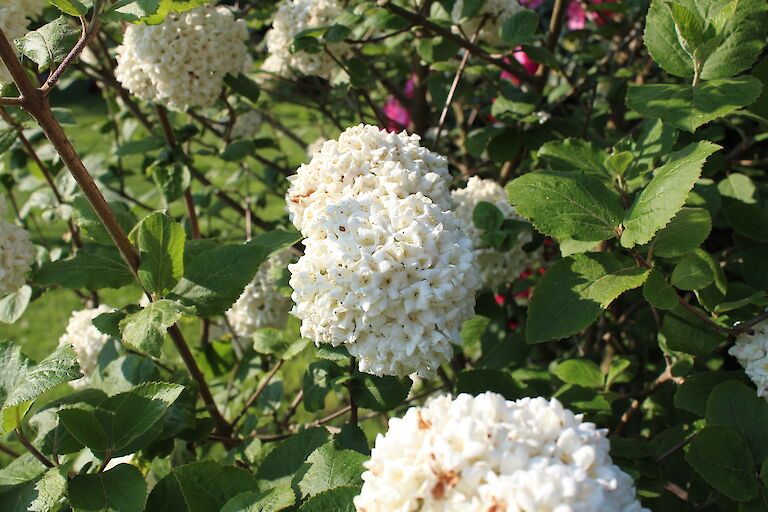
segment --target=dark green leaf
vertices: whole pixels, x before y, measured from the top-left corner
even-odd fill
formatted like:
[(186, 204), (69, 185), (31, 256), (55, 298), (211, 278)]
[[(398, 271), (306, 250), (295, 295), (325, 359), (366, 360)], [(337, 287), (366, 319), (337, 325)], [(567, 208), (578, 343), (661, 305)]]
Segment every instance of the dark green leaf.
[(723, 425), (730, 428), (739, 434), (746, 442), (753, 456), (756, 461), (765, 460), (768, 455), (768, 404), (762, 397), (758, 397), (754, 389), (739, 381), (729, 380), (715, 386), (709, 394), (706, 404), (706, 417), (707, 425)]
[(643, 296), (650, 304), (657, 308), (666, 310), (673, 309), (678, 305), (678, 297), (675, 291), (662, 274), (657, 270), (651, 270), (648, 278), (643, 286)]
[(74, 512), (143, 512), (147, 499), (147, 484), (142, 474), (136, 467), (126, 464), (121, 464), (103, 473), (77, 475), (68, 484), (68, 497)]
[(392, 409), (404, 401), (407, 396), (410, 389), (411, 383), (410, 378), (404, 381), (391, 376), (378, 377), (373, 375), (360, 373), (355, 371), (354, 378), (351, 382), (351, 390), (352, 396), (357, 404), (361, 407), (377, 411), (387, 411)]
[(713, 282), (715, 277), (708, 260), (700, 254), (695, 252), (687, 254), (683, 257), (673, 270), (671, 277), (671, 284), (676, 287), (682, 290), (692, 290), (701, 289), (707, 286)]
[(768, 213), (757, 205), (740, 202), (736, 202), (721, 210), (726, 219), (736, 232), (752, 240), (760, 242), (768, 242)]
[(227, 73), (224, 79), (225, 84), (229, 86), (234, 92), (244, 97), (253, 103), (257, 101), (260, 94), (260, 89), (257, 83), (245, 75), (240, 73), (236, 76)]
[(233, 498), (229, 500), (221, 510), (221, 512), (277, 512), (285, 509), (295, 503), (296, 498), (293, 490), (288, 486), (278, 486), (262, 492), (256, 491), (251, 491), (239, 494)]
[(34, 478), (19, 484), (4, 492), (0, 493), (0, 509), (6, 511), (49, 512), (55, 512), (59, 510), (61, 500), (66, 492), (67, 481), (59, 468), (52, 468)]
[(589, 326), (611, 302), (625, 291), (642, 285), (649, 272), (637, 266), (633, 260), (611, 253), (589, 253), (570, 256), (561, 260), (542, 276), (535, 288), (528, 312), (526, 331), (526, 338), (529, 343), (541, 342), (564, 337), (575, 333)]
[(299, 508), (299, 512), (355, 512), (356, 510), (352, 499), (360, 493), (360, 487), (352, 486), (345, 487), (338, 487), (316, 495), (308, 500)]
[(256, 476), (258, 480), (264, 481), (267, 487), (273, 487), (290, 482), (293, 476), (302, 466), (311, 453), (329, 440), (329, 433), (323, 428), (317, 427), (300, 432), (279, 443), (267, 456), (259, 467)]
[(59, 285), (67, 288), (97, 290), (105, 288), (119, 288), (135, 282), (133, 276), (116, 249), (110, 248), (96, 253), (80, 249), (73, 258), (44, 263), (34, 275), (36, 284), (43, 285)]
[(553, 168), (558, 169), (580, 171), (590, 173), (602, 178), (610, 177), (606, 166), (607, 154), (595, 144), (582, 139), (571, 138), (560, 141), (553, 141), (545, 143), (538, 151), (538, 156), (548, 162)]
[(521, 398), (522, 394), (520, 387), (515, 382), (509, 374), (500, 370), (488, 369), (479, 369), (475, 370), (463, 370), (457, 376), (456, 383), (457, 393), (467, 393), (475, 396), (489, 391), (503, 395), (506, 399), (511, 400)]
[(334, 361), (324, 360), (311, 363), (304, 374), (302, 387), (304, 394), (303, 402), (306, 410), (310, 412), (314, 412), (321, 410), (325, 407), (325, 397), (332, 390), (333, 379), (342, 375), (341, 368)]
[(319, 447), (310, 454), (306, 461), (309, 467), (297, 483), (302, 497), (313, 496), (322, 492), (342, 486), (361, 486), (363, 482), (360, 475), (364, 472), (363, 464), (368, 458), (367, 456), (352, 450), (336, 450), (332, 441)]
[(516, 47), (522, 44), (534, 42), (537, 38), (535, 34), (539, 24), (539, 17), (537, 13), (528, 9), (524, 9), (510, 16), (501, 26), (501, 36), (505, 43), (512, 47)]
[(683, 307), (679, 305), (672, 310), (666, 313), (663, 320), (661, 332), (665, 339), (667, 347), (671, 350), (684, 352), (696, 356), (706, 356), (720, 344), (725, 339), (724, 335), (715, 330)]
[(67, 55), (79, 38), (79, 31), (75, 30), (65, 15), (29, 33), (15, 42), (22, 54), (34, 61), (38, 66), (38, 70), (42, 71), (62, 61)]
[(478, 229), (488, 231), (494, 231), (500, 229), (504, 220), (504, 215), (499, 208), (492, 203), (485, 201), (480, 201), (475, 207), (473, 214), (473, 223)]
[(706, 240), (712, 228), (712, 222), (708, 211), (702, 208), (682, 208), (675, 216), (667, 226), (657, 233), (653, 240), (653, 251), (655, 255), (663, 257), (677, 257), (694, 250)]

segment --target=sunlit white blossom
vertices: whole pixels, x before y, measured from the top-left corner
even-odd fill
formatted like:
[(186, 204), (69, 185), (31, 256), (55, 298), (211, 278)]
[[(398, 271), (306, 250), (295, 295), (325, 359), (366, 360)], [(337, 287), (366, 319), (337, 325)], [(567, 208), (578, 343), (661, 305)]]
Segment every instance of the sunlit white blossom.
[(728, 353), (736, 358), (743, 367), (747, 375), (757, 387), (757, 395), (768, 398), (768, 320), (765, 320), (752, 327), (753, 335), (743, 333), (737, 337), (734, 345), (729, 349)]
[(79, 390), (87, 387), (90, 382), (90, 376), (96, 368), (98, 355), (110, 336), (99, 331), (92, 323), (93, 319), (102, 314), (114, 311), (109, 307), (103, 304), (96, 308), (91, 308), (73, 312), (70, 318), (65, 332), (59, 340), (59, 345), (69, 344), (74, 347), (78, 362), (85, 377), (68, 383), (74, 388)]

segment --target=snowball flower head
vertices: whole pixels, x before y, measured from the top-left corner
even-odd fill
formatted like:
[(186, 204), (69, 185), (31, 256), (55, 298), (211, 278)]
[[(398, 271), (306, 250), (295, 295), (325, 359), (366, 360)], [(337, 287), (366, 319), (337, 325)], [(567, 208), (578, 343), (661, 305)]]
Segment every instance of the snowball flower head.
[(444, 211), (450, 208), (450, 198), (447, 183), (450, 178), (446, 158), (419, 145), (420, 137), (416, 135), (408, 135), (405, 131), (398, 133), (390, 133), (375, 126), (361, 124), (344, 131), (338, 139), (325, 142), (309, 163), (301, 166), (295, 175), (289, 177), (290, 185), (287, 196), (288, 209), (293, 223), (303, 232), (309, 229), (314, 217), (327, 205), (337, 203), (344, 194), (352, 195), (371, 191), (403, 198), (420, 191)]
[[(19, 52), (12, 43), (14, 39), (23, 38), (26, 34), (29, 21), (39, 15), (47, 4), (46, 0), (3, 0), (0, 6), (0, 28), (11, 43), (18, 56)], [(0, 84), (5, 83), (10, 83), (13, 81), (11, 76), (4, 64), (0, 60)]]
[(262, 264), (252, 282), (248, 284), (240, 297), (226, 313), (227, 319), (236, 335), (242, 338), (250, 338), (255, 331), (265, 328), (284, 329), (291, 304), (290, 299), (282, 295), (276, 287), (276, 280), (280, 278), (280, 273), (289, 264), (291, 257), (289, 251), (282, 251), (269, 259)]
[[(501, 25), (511, 16), (523, 9), (517, 0), (485, 0), (478, 13), (473, 17), (461, 24), (461, 28), (465, 35), (470, 38), (480, 29), (478, 36), (478, 40), (485, 41), (488, 45), (497, 46), (503, 44), (503, 40), (499, 34)], [(451, 13), (454, 22), (458, 23), (461, 19), (465, 4), (464, 0), (456, 0)]]
[(462, 393), (454, 399), (447, 395), (436, 398), (423, 407), (411, 407), (403, 417), (390, 419), (387, 434), (378, 436), (363, 477), (362, 493), (354, 499), (356, 511), (363, 512), (639, 512), (643, 510), (636, 498), (632, 478), (611, 462), (606, 430), (600, 429), (564, 408), (557, 399), (528, 398), (508, 402), (499, 394), (488, 392), (475, 397)]
[(113, 312), (112, 308), (102, 304), (98, 307), (73, 312), (68, 323), (65, 334), (60, 338), (59, 345), (69, 344), (74, 347), (78, 362), (85, 377), (69, 382), (72, 387), (78, 390), (86, 388), (90, 381), (90, 376), (96, 368), (98, 355), (110, 336), (99, 331), (92, 323), (93, 319), (104, 313)]
[(744, 368), (747, 375), (753, 382), (756, 386), (758, 396), (764, 397), (768, 398), (768, 320), (765, 320), (752, 327), (754, 335), (743, 333), (737, 337), (735, 344), (729, 349), (728, 353), (736, 358)]
[(144, 100), (157, 102), (175, 110), (184, 110), (188, 107), (206, 107), (212, 105), (222, 89), (224, 76), (228, 73), (236, 74), (242, 70), (247, 56), (246, 42), (249, 38), (244, 20), (236, 20), (232, 11), (226, 7), (215, 7), (206, 5), (181, 13), (169, 14), (162, 24), (150, 26), (141, 24), (129, 25), (126, 29), (123, 42), (117, 49), (117, 65), (115, 76), (131, 93)]
[(258, 111), (250, 110), (238, 115), (232, 128), (231, 136), (233, 139), (248, 138), (254, 138), (262, 123), (262, 116)]
[(35, 250), (28, 232), (23, 228), (5, 220), (1, 217), (7, 212), (3, 196), (0, 194), (0, 297), (16, 291), (24, 285), (25, 281), (24, 274), (30, 270), (35, 257)]
[(322, 148), (326, 140), (324, 137), (320, 137), (314, 141), (307, 146), (306, 150), (308, 158), (311, 160), (314, 154), (319, 152)]
[(415, 372), (423, 376), (433, 376), (440, 364), (448, 361), (452, 355), (451, 343), (460, 343), (460, 327), (473, 315), (475, 291), (480, 283), (470, 241), (462, 232), (451, 213), (443, 210), (420, 192), (402, 198), (387, 194), (383, 188), (368, 191), (317, 207), (318, 215), (305, 243), (305, 253), (298, 263), (289, 266), (295, 306), (292, 313), (302, 320), (301, 334), (315, 342), (346, 346), (350, 354), (358, 358), (360, 371), (381, 375), (404, 376)]
[[(267, 33), (265, 37), (268, 55), (260, 70), (288, 78), (295, 74), (312, 75), (330, 78), (333, 70), (338, 67), (333, 58), (324, 51), (317, 53), (298, 52), (292, 53), (291, 48), (296, 35), (307, 29), (330, 26), (343, 11), (341, 5), (335, 0), (284, 0), (276, 12), (271, 29)], [(336, 56), (344, 52), (348, 46), (343, 43), (327, 44), (327, 49)]]
[(532, 240), (532, 234), (527, 231), (519, 235), (516, 246), (509, 251), (502, 253), (493, 248), (485, 246), (481, 239), (482, 231), (475, 227), (473, 220), (473, 213), (477, 205), (481, 202), (490, 202), (500, 209), (504, 215), (505, 219), (520, 220), (525, 220), (516, 214), (514, 208), (510, 205), (503, 187), (493, 180), (476, 177), (469, 178), (466, 188), (452, 191), (453, 211), (460, 222), (464, 231), (472, 241), (475, 253), (477, 257), (483, 286), (494, 288), (512, 281), (528, 268), (537, 264), (542, 260), (541, 249), (528, 253), (521, 248)]

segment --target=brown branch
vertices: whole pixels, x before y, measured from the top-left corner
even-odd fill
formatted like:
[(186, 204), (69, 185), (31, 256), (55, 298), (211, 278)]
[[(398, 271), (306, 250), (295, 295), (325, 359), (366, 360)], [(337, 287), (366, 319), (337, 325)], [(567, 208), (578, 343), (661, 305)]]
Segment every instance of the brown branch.
[(93, 20), (90, 27), (86, 27), (86, 21), (83, 16), (79, 17), (82, 28), (81, 37), (72, 49), (55, 70), (49, 76), (45, 83), (40, 89), (43, 96), (47, 96), (70, 66), (79, 55), (97, 31), (100, 25), (98, 18), (99, 13), (94, 11)]
[(0, 106), (21, 106), (22, 104), (22, 99), (20, 98), (4, 97), (0, 97)]
[(255, 391), (247, 401), (243, 408), (236, 418), (231, 423), (233, 427), (244, 417), (247, 412), (259, 398), (271, 380), (277, 372), (284, 365), (284, 360), (280, 359), (274, 366), (267, 375), (264, 376), (257, 387)]
[[(567, 7), (570, 1), (566, 0), (555, 0), (555, 3), (549, 25), (549, 30), (545, 46), (551, 53), (557, 44), (566, 15)], [(550, 69), (546, 65), (542, 64), (536, 72), (536, 88), (540, 93), (545, 86)]]
[[(20, 424), (15, 431), (18, 439), (21, 444), (37, 459), (48, 468), (52, 468), (56, 466), (32, 444), (27, 438), (23, 432)], [(17, 421), (20, 423), (20, 420), (18, 410), (16, 412)]]

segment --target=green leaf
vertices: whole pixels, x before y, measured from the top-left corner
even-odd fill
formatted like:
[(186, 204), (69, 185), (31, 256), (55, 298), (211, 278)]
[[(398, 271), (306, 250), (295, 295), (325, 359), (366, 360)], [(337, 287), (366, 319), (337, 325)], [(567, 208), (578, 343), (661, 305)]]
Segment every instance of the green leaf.
[(730, 428), (739, 434), (746, 442), (753, 456), (756, 461), (765, 460), (768, 455), (768, 404), (762, 397), (758, 397), (754, 390), (742, 382), (734, 380), (729, 380), (715, 386), (709, 394), (706, 404), (706, 417), (707, 425), (722, 425)]
[(233, 498), (243, 493), (257, 490), (256, 482), (250, 472), (244, 469), (232, 466), (225, 466), (212, 461), (202, 461), (176, 467), (154, 487), (148, 499), (146, 512), (168, 512), (169, 510), (183, 512), (204, 512), (219, 511)]
[(643, 296), (650, 304), (657, 308), (667, 310), (674, 309), (678, 304), (678, 297), (672, 286), (668, 283), (663, 275), (659, 271), (654, 269), (650, 273), (646, 281), (643, 286)]
[(143, 512), (147, 498), (147, 483), (138, 468), (128, 464), (120, 464), (104, 473), (76, 475), (68, 484), (68, 498), (74, 512)]
[(712, 222), (708, 210), (701, 208), (682, 208), (675, 216), (667, 226), (657, 233), (652, 242), (653, 252), (656, 256), (667, 257), (677, 257), (694, 250), (706, 240), (712, 228)]
[(572, 359), (561, 362), (553, 372), (564, 382), (590, 388), (602, 388), (604, 384), (605, 378), (597, 364), (590, 360), (582, 359)]
[(519, 214), (529, 219), (540, 232), (556, 238), (566, 238), (581, 241), (601, 241), (614, 237), (624, 215), (619, 196), (610, 190), (598, 179), (590, 176), (572, 172), (538, 171), (521, 176), (510, 183), (507, 187), (510, 201)]
[(329, 432), (323, 428), (317, 427), (302, 431), (279, 443), (266, 457), (259, 467), (256, 477), (260, 482), (264, 482), (268, 488), (290, 483), (295, 474), (314, 450), (329, 441)]
[(84, 16), (88, 11), (87, 7), (78, 0), (49, 0), (49, 3), (57, 7), (61, 11), (66, 14), (73, 16)]
[(759, 97), (762, 88), (760, 81), (750, 76), (737, 77), (739, 78), (714, 80), (700, 83), (696, 86), (671, 84), (629, 85), (626, 100), (627, 106), (647, 117), (657, 118), (679, 129), (694, 132), (700, 126), (730, 113), (737, 109), (751, 104)]
[(259, 353), (264, 354), (271, 354), (281, 359), (288, 360), (296, 356), (308, 346), (309, 340), (302, 338), (293, 338), (284, 331), (272, 328), (264, 328), (257, 331), (253, 334), (254, 350)]
[(607, 153), (595, 144), (581, 139), (569, 138), (561, 141), (550, 141), (541, 146), (538, 151), (538, 156), (548, 162), (553, 168), (560, 169), (582, 171), (602, 178), (611, 177), (606, 167)]
[(17, 321), (22, 315), (28, 306), (32, 293), (32, 287), (25, 285), (18, 290), (7, 295), (0, 300), (0, 322), (11, 324)]
[(242, 139), (240, 140), (236, 140), (228, 145), (219, 156), (222, 160), (229, 162), (237, 162), (245, 159), (254, 153), (256, 148), (254, 142), (251, 140)]
[(648, 271), (637, 266), (633, 260), (613, 253), (589, 253), (570, 256), (559, 261), (543, 275), (535, 287), (528, 313), (526, 332), (527, 341), (531, 343), (547, 341), (571, 335), (589, 326), (611, 302), (625, 291), (642, 285), (648, 275)]
[(478, 229), (486, 231), (495, 231), (500, 229), (504, 221), (504, 215), (499, 208), (492, 203), (485, 201), (480, 201), (475, 207), (473, 211), (473, 223)]
[(621, 237), (621, 246), (632, 247), (637, 244), (644, 244), (651, 240), (654, 234), (667, 225), (683, 206), (690, 191), (698, 179), (703, 165), (709, 155), (721, 148), (709, 142), (697, 142), (689, 145), (671, 155), (667, 163), (655, 171), (652, 180), (637, 196), (624, 221), (624, 230)]
[(260, 94), (260, 88), (256, 82), (242, 73), (238, 73), (237, 75), (227, 74), (224, 78), (225, 84), (231, 88), (236, 93), (254, 103), (257, 101)]
[(364, 471), (363, 463), (369, 458), (365, 455), (351, 450), (337, 450), (334, 446), (334, 442), (330, 442), (321, 446), (312, 452), (305, 462), (310, 466), (297, 483), (302, 497), (313, 496), (322, 492), (342, 486), (361, 486), (363, 482), (361, 476)]
[(184, 387), (176, 384), (151, 382), (138, 385), (127, 392), (111, 396), (97, 405), (89, 408), (71, 408), (59, 410), (58, 414), (62, 422), (72, 436), (89, 448), (99, 457), (104, 457), (107, 452), (112, 456), (117, 457), (135, 452), (156, 438), (162, 430), (162, 420), (167, 410), (181, 394)]
[(38, 476), (19, 484), (0, 494), (0, 509), (8, 511), (47, 512), (55, 512), (59, 510), (61, 500), (64, 496), (67, 486), (67, 481), (59, 468), (51, 468)]
[(715, 277), (708, 260), (700, 254), (694, 252), (684, 256), (673, 270), (671, 277), (671, 284), (677, 288), (684, 290), (695, 290), (704, 288), (713, 282)]
[(289, 486), (279, 486), (261, 492), (257, 491), (251, 491), (239, 494), (228, 501), (220, 512), (278, 512), (294, 504), (296, 499), (294, 492)]
[(350, 388), (351, 394), (358, 406), (376, 411), (387, 411), (394, 408), (403, 402), (406, 398), (410, 389), (411, 383), (410, 379), (401, 380), (391, 376), (378, 377), (370, 374), (365, 374), (355, 371), (353, 379), (350, 384)]
[(315, 412), (321, 410), (325, 407), (325, 398), (332, 389), (334, 379), (342, 375), (343, 373), (340, 367), (332, 361), (326, 360), (310, 363), (303, 377), (303, 382), (302, 387), (304, 394), (303, 403), (306, 410), (310, 412)]
[(743, 203), (752, 204), (756, 203), (757, 188), (753, 180), (747, 176), (741, 173), (729, 173), (717, 185), (718, 192), (723, 196)]
[(299, 512), (356, 512), (353, 502), (354, 497), (360, 494), (360, 487), (349, 486), (332, 489), (316, 495), (309, 499), (299, 508)]
[[(766, 29), (766, 4), (760, 0), (743, 0), (732, 2), (721, 0), (685, 0), (672, 5), (684, 6), (711, 27), (706, 33), (701, 27), (702, 34), (707, 36), (698, 41), (690, 41), (694, 46), (689, 50), (699, 50), (693, 54), (704, 58), (701, 74), (701, 78), (707, 80), (730, 77), (749, 68), (758, 56), (764, 44)], [(690, 54), (684, 49), (678, 36), (678, 29), (683, 28), (682, 32), (690, 35), (690, 27), (682, 19), (674, 17), (663, 0), (653, 0), (646, 19), (645, 42), (654, 60), (670, 73), (682, 77), (691, 77), (694, 73), (694, 65)], [(679, 22), (677, 31), (675, 21)], [(716, 38), (712, 33), (713, 28)]]
[(456, 389), (457, 393), (467, 393), (475, 396), (490, 391), (500, 394), (509, 400), (514, 400), (523, 396), (520, 387), (509, 374), (500, 370), (488, 369), (478, 369), (476, 370), (463, 370), (457, 375), (456, 382)]
[(22, 354), (18, 346), (8, 341), (0, 341), (0, 348), (0, 401), (2, 401), (2, 422), (0, 426), (0, 433), (5, 433), (18, 427), (20, 420), (27, 412), (36, 398), (59, 385), (82, 377), (74, 349), (68, 345), (60, 346), (50, 355), (37, 364)]
[(167, 298), (179, 301), (186, 306), (195, 307), (199, 316), (210, 316), (224, 313), (239, 298), (245, 287), (253, 278), (259, 267), (272, 253), (291, 245), (301, 239), (301, 235), (294, 232), (274, 231), (257, 237), (244, 244), (207, 245), (190, 259), (185, 258), (184, 275)]
[(522, 44), (535, 42), (538, 38), (535, 33), (539, 25), (539, 17), (537, 13), (528, 9), (523, 9), (509, 17), (501, 26), (501, 36), (505, 43), (512, 47), (516, 47)]
[(123, 142), (117, 149), (116, 156), (128, 156), (140, 154), (144, 154), (163, 148), (167, 146), (167, 142), (165, 138), (160, 136), (152, 136), (141, 139)]
[(44, 263), (38, 271), (34, 273), (34, 282), (39, 285), (59, 285), (67, 288), (97, 290), (105, 288), (119, 288), (134, 282), (134, 278), (129, 269), (115, 248), (106, 248), (96, 253), (80, 249), (74, 257), (67, 259)]
[[(72, 203), (75, 208), (74, 217), (81, 231), (81, 233), (97, 243), (110, 246), (115, 244), (88, 201), (83, 195), (79, 195), (74, 198)], [(109, 201), (108, 205), (125, 232), (129, 233), (133, 228), (138, 220), (125, 203), (116, 201)]]
[(663, 124), (659, 119), (646, 119), (640, 126), (636, 140), (632, 142), (633, 152), (635, 159), (631, 173), (628, 172), (629, 177), (640, 176), (653, 169), (659, 160), (669, 154), (677, 140), (678, 131), (670, 126)]
[(156, 358), (161, 357), (161, 352), (167, 329), (178, 321), (188, 309), (174, 301), (162, 299), (151, 303), (145, 308), (135, 313), (127, 315), (119, 324), (123, 342), (129, 347), (141, 353), (150, 355)]
[(768, 242), (768, 213), (757, 205), (740, 202), (736, 202), (722, 209), (723, 215), (736, 232), (752, 240), (760, 242)]
[(685, 459), (703, 479), (713, 487), (727, 496), (737, 501), (748, 501), (756, 497), (758, 492), (758, 482), (753, 473), (753, 458), (744, 440), (734, 431), (724, 426), (708, 426), (698, 433), (691, 443)]
[(149, 291), (163, 295), (174, 287), (182, 277), (184, 270), (184, 246), (186, 235), (183, 227), (162, 212), (156, 212), (144, 218), (138, 226), (135, 234), (136, 244), (140, 252), (141, 259), (138, 271), (139, 278)]
[(486, 331), (491, 322), (490, 318), (481, 315), (477, 315), (466, 322), (462, 325), (461, 334), (462, 344), (466, 347), (471, 347), (479, 343), (482, 336)]
[(661, 332), (665, 339), (669, 350), (678, 351), (697, 356), (706, 356), (716, 348), (725, 338), (723, 334), (718, 332), (698, 318), (682, 306), (678, 305), (672, 310), (666, 313), (663, 320)]
[(29, 58), (38, 65), (38, 71), (42, 71), (64, 60), (79, 38), (79, 32), (73, 28), (66, 16), (62, 16), (57, 19), (33, 31), (27, 33), (23, 38), (16, 40), (16, 45), (24, 56)]

